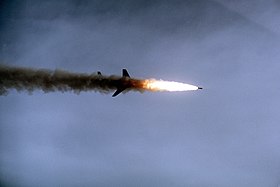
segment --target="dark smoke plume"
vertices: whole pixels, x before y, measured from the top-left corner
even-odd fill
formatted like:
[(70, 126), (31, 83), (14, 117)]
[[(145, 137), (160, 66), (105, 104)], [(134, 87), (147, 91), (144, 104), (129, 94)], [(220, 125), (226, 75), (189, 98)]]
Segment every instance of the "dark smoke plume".
[(44, 69), (37, 69), (13, 67), (6, 66), (0, 65), (0, 95), (7, 95), (9, 89), (15, 89), (18, 91), (22, 91), (26, 90), (30, 93), (35, 90), (42, 90), (45, 92), (51, 92), (58, 91), (62, 92), (71, 91), (78, 94), (82, 91), (97, 91), (103, 93), (109, 93), (117, 89), (121, 84), (130, 85), (129, 90), (139, 91), (142, 92), (143, 88), (140, 80), (134, 79), (122, 79), (118, 76), (106, 76), (94, 74), (76, 73), (66, 72), (68, 71), (57, 70), (53, 71)]

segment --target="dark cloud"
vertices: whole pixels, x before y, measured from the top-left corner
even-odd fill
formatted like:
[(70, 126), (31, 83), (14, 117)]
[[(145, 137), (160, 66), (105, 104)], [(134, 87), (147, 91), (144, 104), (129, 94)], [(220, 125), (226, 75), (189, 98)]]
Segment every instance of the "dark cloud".
[(127, 68), (132, 76), (145, 78), (150, 77), (160, 78), (200, 85), (205, 88), (202, 92), (176, 93), (129, 93), (114, 100), (110, 97), (92, 93), (70, 94), (36, 92), (31, 96), (25, 93), (12, 92), (6, 97), (0, 97), (0, 161), (1, 165), (0, 176), (2, 184), (18, 186), (201, 186), (277, 186), (279, 182), (280, 165), (279, 160), (279, 130), (278, 99), (279, 41), (277, 3), (270, 1), (264, 5), (261, 1), (232, 3), (231, 1), (116, 1), (2, 1), (0, 13), (0, 64), (37, 68), (62, 69), (77, 72), (91, 73), (100, 70), (106, 74), (117, 74), (123, 68)]

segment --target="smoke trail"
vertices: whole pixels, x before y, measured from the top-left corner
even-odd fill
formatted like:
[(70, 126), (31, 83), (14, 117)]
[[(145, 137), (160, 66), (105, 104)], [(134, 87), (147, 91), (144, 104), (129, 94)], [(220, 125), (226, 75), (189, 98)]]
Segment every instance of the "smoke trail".
[(71, 91), (78, 94), (82, 91), (97, 91), (103, 93), (109, 93), (117, 89), (117, 87), (125, 81), (125, 84), (130, 84), (129, 90), (139, 91), (142, 92), (143, 90), (142, 80), (132, 79), (122, 79), (118, 76), (106, 76), (94, 74), (77, 73), (73, 73), (65, 71), (59, 70), (52, 71), (50, 70), (42, 69), (34, 70), (36, 69), (26, 68), (12, 67), (0, 65), (0, 95), (7, 95), (10, 89), (15, 89), (18, 91), (22, 91), (26, 90), (30, 93), (35, 90), (42, 90), (45, 92), (51, 92), (58, 91), (62, 92)]

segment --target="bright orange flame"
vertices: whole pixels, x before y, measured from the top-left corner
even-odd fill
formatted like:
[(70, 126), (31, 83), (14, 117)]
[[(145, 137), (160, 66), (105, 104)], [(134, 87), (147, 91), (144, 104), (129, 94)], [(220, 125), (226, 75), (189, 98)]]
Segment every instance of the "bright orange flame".
[(198, 87), (193, 85), (177, 82), (172, 81), (168, 81), (158, 80), (151, 79), (149, 80), (145, 80), (144, 87), (146, 89), (153, 91), (182, 91), (197, 90), (198, 88)]

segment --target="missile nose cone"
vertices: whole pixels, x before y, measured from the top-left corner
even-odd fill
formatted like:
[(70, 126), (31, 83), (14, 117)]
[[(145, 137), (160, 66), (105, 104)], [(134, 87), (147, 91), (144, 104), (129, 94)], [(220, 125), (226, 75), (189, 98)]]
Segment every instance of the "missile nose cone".
[(204, 89), (202, 87), (198, 87), (198, 89)]

